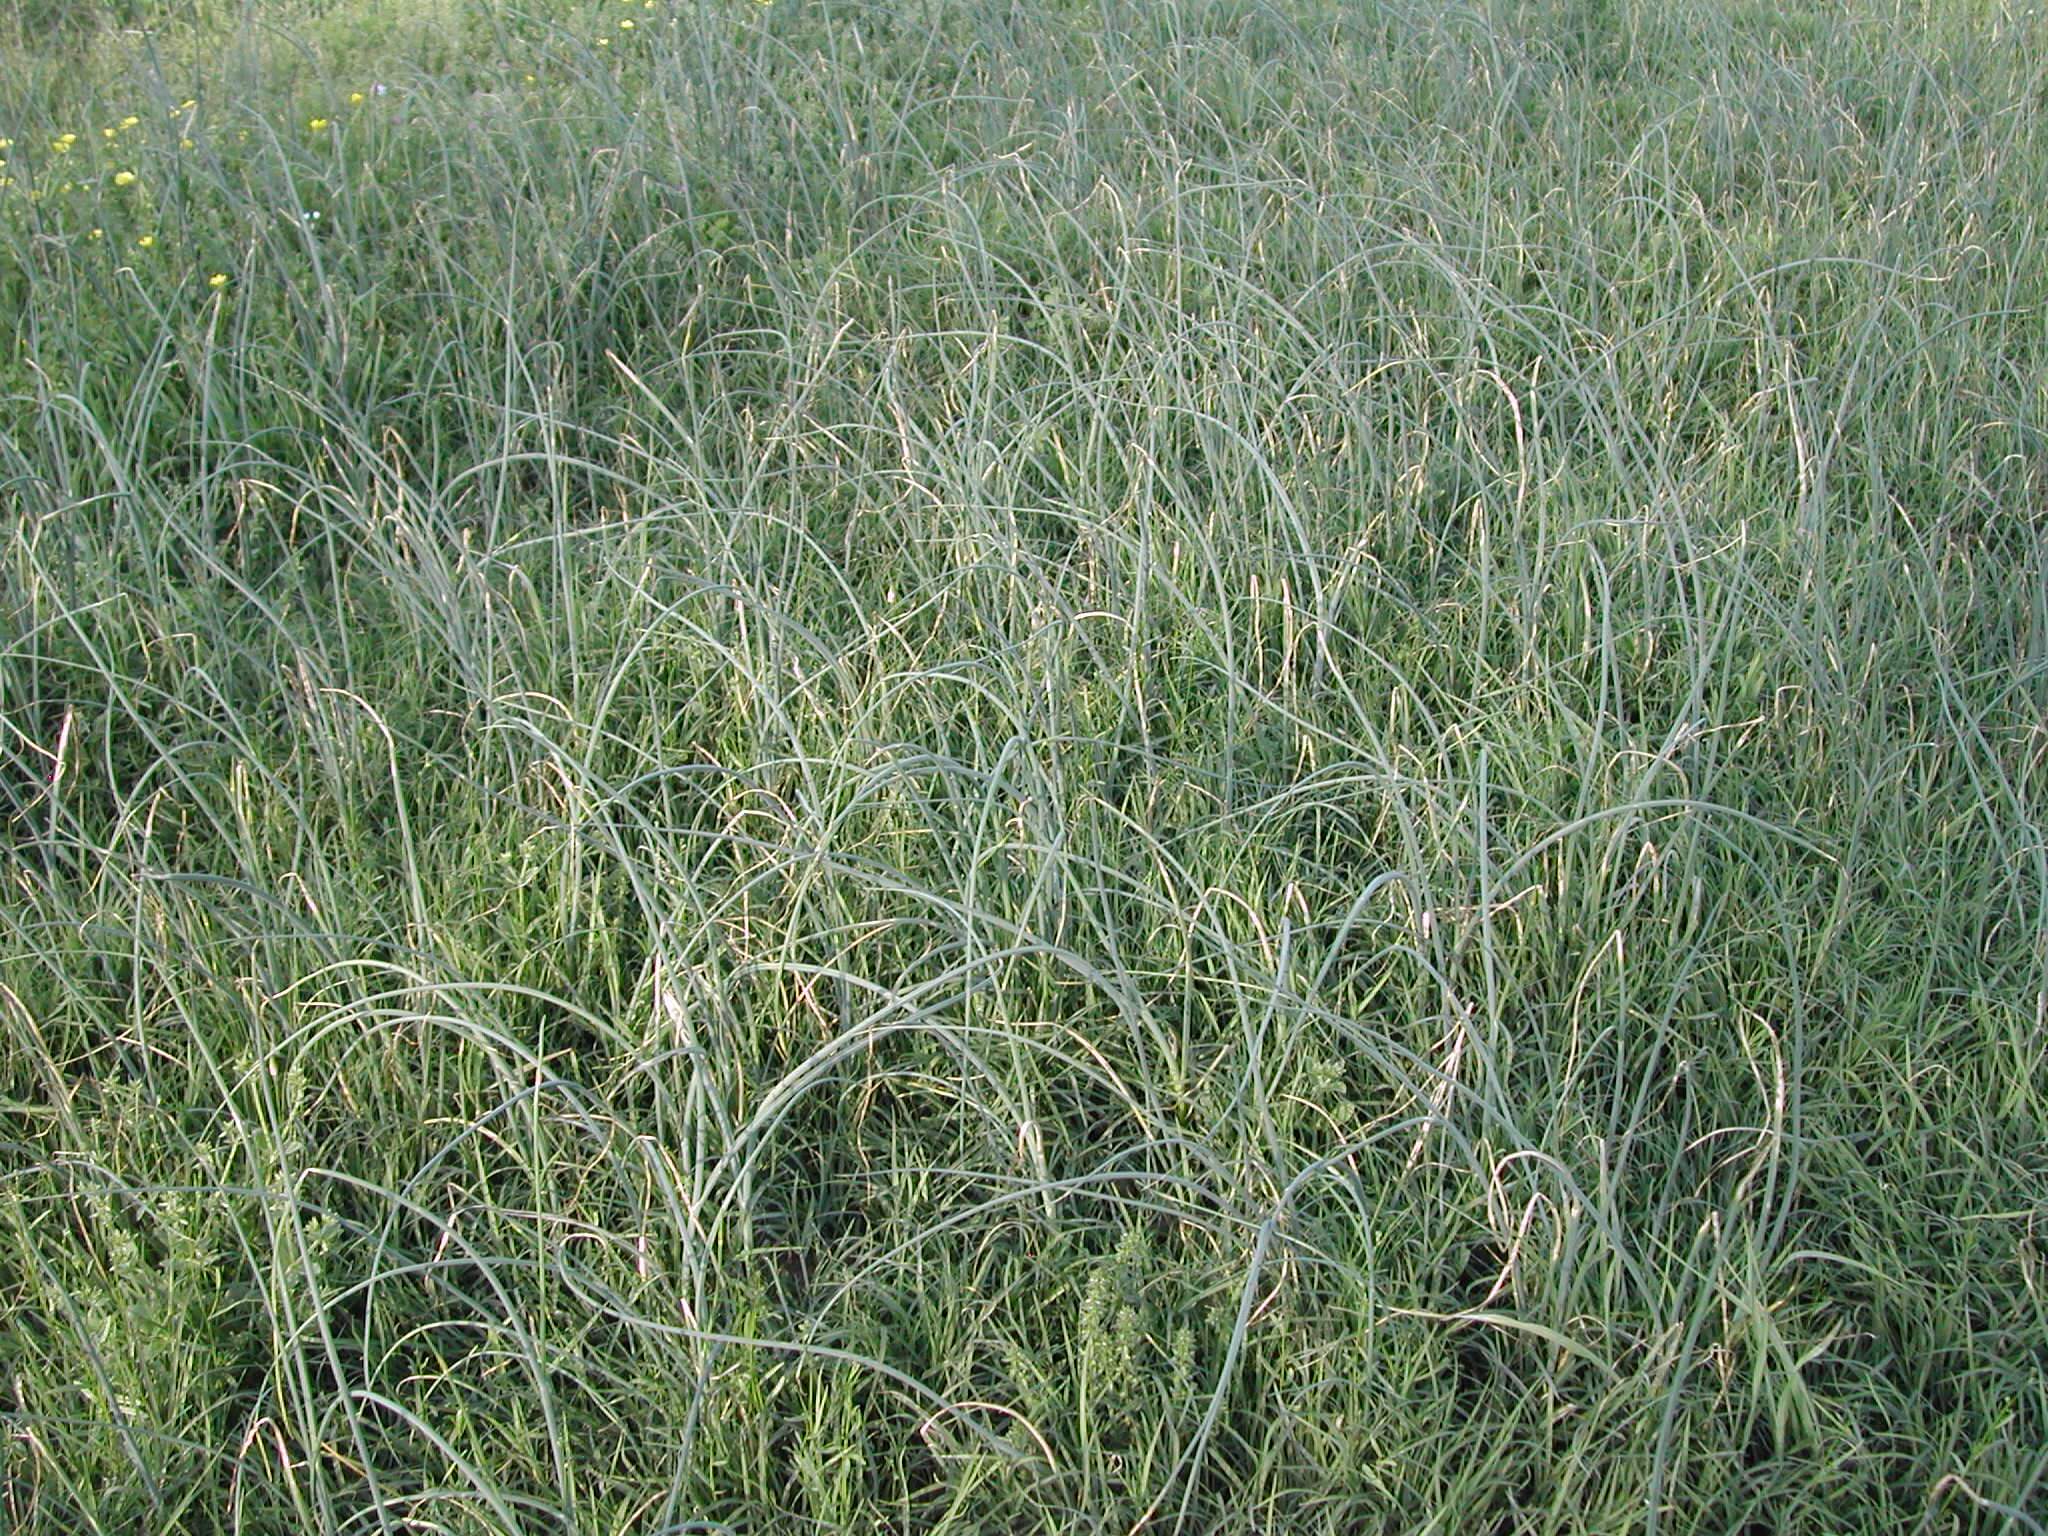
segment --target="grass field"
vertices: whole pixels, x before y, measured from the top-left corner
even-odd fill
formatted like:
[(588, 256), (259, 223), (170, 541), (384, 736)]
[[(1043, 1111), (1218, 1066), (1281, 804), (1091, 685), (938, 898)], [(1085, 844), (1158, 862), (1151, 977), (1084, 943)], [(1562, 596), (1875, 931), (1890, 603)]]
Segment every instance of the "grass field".
[(1273, 1532), (2042, 1534), (2048, 1515), (2048, 17), (2034, 0), (650, 0), (502, 5), (473, 0), (0, 0), (0, 1527), (27, 1533)]

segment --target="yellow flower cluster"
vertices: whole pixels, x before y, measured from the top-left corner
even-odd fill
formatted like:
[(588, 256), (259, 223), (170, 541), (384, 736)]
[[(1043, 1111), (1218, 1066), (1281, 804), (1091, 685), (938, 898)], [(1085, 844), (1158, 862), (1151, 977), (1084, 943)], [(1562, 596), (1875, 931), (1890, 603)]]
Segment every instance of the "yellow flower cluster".
[[(656, 10), (656, 0), (624, 0), (625, 6), (632, 7), (637, 3), (640, 9), (647, 11)], [(617, 29), (621, 32), (632, 32), (639, 24), (631, 18), (623, 18), (617, 22)], [(599, 36), (594, 40), (598, 47), (609, 47), (612, 42), (611, 36)], [(534, 83), (534, 78), (530, 75), (526, 77), (528, 84)]]

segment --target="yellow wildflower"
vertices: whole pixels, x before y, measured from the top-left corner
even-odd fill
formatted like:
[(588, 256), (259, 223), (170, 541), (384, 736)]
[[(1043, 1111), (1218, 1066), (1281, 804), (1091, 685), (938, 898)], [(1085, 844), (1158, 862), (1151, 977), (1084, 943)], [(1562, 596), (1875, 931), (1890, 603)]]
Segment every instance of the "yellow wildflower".
[(179, 146), (182, 150), (193, 150), (196, 146), (194, 140), (188, 137), (180, 137)]
[(117, 135), (117, 129), (111, 126), (102, 129), (102, 134), (103, 138), (110, 141), (114, 139)]
[(51, 142), (51, 150), (56, 153), (68, 153), (72, 146), (72, 141), (66, 138), (59, 138)]
[(117, 127), (124, 131), (138, 126), (140, 119), (132, 114), (123, 118)]
[(112, 181), (116, 187), (125, 187), (133, 184), (138, 179), (135, 172), (124, 170), (115, 174)]
[(349, 105), (354, 106), (358, 106), (364, 103), (366, 96), (362, 91), (351, 92), (348, 98)]
[(88, 231), (88, 237), (90, 240), (97, 241), (103, 238), (104, 230), (99, 227), (94, 227)]
[(329, 125), (330, 120), (324, 117), (314, 117), (308, 120), (308, 129), (317, 132), (325, 130)]
[(216, 290), (224, 288), (229, 281), (228, 274), (217, 272), (209, 276), (207, 280), (209, 287)]
[(635, 22), (629, 18), (621, 21), (619, 25), (622, 30), (631, 30), (635, 28)]
[(145, 234), (136, 241), (137, 248), (145, 250), (152, 249), (156, 243), (156, 237), (152, 234)]

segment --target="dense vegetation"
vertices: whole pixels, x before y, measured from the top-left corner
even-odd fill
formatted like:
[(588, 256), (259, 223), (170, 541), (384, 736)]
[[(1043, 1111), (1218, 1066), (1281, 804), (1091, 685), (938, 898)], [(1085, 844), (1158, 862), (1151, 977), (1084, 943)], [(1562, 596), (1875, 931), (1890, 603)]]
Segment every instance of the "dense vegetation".
[(1087, 0), (661, 0), (510, 7), (473, 0), (8, 0), (0, 17), (0, 1095), (0, 1523), (25, 1532), (1981, 1532), (2041, 1533), (2048, 1510), (2048, 15), (2021, 0)]

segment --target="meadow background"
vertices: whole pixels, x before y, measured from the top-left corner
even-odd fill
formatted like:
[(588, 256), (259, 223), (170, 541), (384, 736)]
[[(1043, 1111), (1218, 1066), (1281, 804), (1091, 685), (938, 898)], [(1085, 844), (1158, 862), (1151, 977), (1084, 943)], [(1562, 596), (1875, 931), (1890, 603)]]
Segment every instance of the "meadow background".
[(0, 11), (0, 1523), (17, 1532), (887, 1532), (2034, 1533), (2048, 1518), (2048, 15), (2021, 0), (959, 0), (690, 0), (488, 5), (476, 0), (9, 0)]

